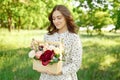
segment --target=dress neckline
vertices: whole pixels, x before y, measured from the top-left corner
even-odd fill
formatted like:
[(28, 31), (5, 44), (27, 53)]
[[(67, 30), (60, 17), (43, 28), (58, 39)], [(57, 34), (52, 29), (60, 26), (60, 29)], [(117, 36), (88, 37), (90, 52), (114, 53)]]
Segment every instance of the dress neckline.
[(62, 33), (55, 32), (59, 35), (62, 36), (62, 35), (66, 35), (69, 31), (68, 30)]

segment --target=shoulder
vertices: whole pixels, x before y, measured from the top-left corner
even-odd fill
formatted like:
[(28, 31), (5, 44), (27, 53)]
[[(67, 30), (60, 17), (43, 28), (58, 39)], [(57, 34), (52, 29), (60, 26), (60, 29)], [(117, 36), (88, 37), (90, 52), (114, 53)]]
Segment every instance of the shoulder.
[(80, 39), (79, 35), (74, 33), (69, 33), (69, 36), (74, 40), (75, 40), (78, 39), (76, 40)]
[(55, 35), (55, 33), (51, 35), (47, 33), (43, 35), (45, 36), (43, 37), (51, 37)]
[(51, 35), (47, 34), (44, 34), (44, 40), (46, 41), (53, 40), (55, 37), (55, 33)]

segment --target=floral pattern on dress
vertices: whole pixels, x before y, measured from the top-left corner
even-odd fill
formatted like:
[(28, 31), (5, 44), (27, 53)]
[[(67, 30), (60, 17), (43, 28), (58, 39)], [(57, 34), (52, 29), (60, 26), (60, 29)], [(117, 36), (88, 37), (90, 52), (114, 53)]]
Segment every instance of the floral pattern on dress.
[(56, 75), (58, 76), (52, 75), (50, 75), (45, 73), (41, 73), (40, 79), (38, 80), (79, 80), (77, 79), (77, 75), (76, 73), (79, 69), (81, 65), (82, 59), (82, 46), (79, 36), (77, 34), (68, 32), (68, 31), (65, 32), (60, 34), (58, 33), (57, 32), (52, 35), (47, 35), (47, 33), (44, 37), (44, 40), (47, 41), (53, 41), (51, 42), (60, 41), (62, 39), (63, 39), (63, 43), (65, 48), (65, 52), (63, 58), (65, 61), (63, 62), (62, 73), (61, 75)]

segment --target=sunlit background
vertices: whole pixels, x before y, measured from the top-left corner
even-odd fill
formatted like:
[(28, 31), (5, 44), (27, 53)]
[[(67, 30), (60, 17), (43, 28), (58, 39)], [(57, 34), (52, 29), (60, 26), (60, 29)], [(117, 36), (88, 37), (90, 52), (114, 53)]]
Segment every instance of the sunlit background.
[(30, 48), (30, 44), (33, 38), (39, 40), (43, 40), (43, 37), (45, 33), (47, 33), (46, 29), (49, 24), (48, 17), (49, 14), (53, 7), (57, 4), (62, 4), (68, 7), (70, 10), (74, 18), (75, 22), (79, 28), (79, 32), (78, 33), (82, 42), (83, 48), (83, 55), (82, 64), (79, 71), (77, 72), (78, 78), (78, 80), (119, 80), (120, 78), (120, 46), (120, 0), (0, 0), (0, 80), (37, 80), (39, 79), (40, 73), (37, 72), (32, 69), (32, 60), (28, 58), (28, 53), (31, 49)]

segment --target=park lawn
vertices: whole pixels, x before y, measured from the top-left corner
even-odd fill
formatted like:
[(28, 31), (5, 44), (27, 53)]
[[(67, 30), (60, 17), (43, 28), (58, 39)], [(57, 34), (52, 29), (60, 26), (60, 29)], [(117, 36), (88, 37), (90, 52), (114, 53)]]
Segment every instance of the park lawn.
[[(83, 55), (82, 64), (79, 71), (77, 72), (78, 78), (80, 80), (120, 80), (120, 57), (120, 33), (106, 33), (103, 35), (99, 35), (93, 34), (93, 36), (90, 36), (88, 35), (84, 32), (79, 32), (80, 36), (83, 46)], [(43, 40), (43, 35), (47, 32), (44, 30), (22, 30), (19, 32), (15, 30), (10, 33), (5, 29), (0, 29), (0, 80), (37, 80), (39, 79), (40, 73), (36, 72), (37, 71), (32, 70), (32, 60), (28, 58), (28, 53), (30, 50), (30, 43), (32, 39), (33, 38), (41, 40)]]

